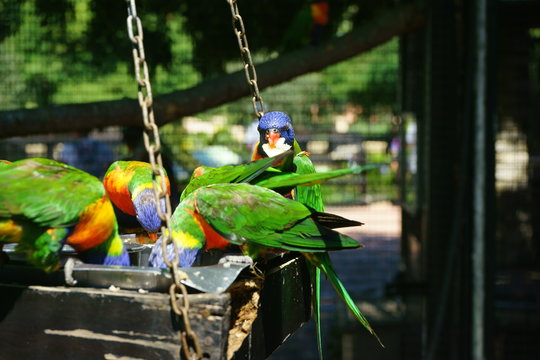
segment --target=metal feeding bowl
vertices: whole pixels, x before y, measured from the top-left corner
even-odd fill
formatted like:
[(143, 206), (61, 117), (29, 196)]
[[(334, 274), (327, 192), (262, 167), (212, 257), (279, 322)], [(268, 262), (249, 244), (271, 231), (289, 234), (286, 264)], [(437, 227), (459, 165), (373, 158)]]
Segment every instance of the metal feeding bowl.
[[(142, 244), (135, 241), (140, 238), (139, 234), (129, 234), (125, 235), (120, 235), (128, 252), (132, 266), (147, 266), (150, 253), (153, 246), (152, 244)], [(10, 262), (25, 262), (25, 258), (24, 255), (16, 251), (17, 244), (13, 243), (6, 243), (1, 250), (6, 253)], [(63, 264), (67, 258), (72, 257), (77, 255), (77, 252), (71, 246), (66, 244), (62, 248), (60, 255), (60, 262)]]
[(154, 245), (149, 241), (151, 241), (149, 237), (143, 234), (121, 234), (120, 237), (122, 238), (123, 242), (127, 249), (130, 258), (131, 266), (147, 266), (148, 262), (148, 259)]

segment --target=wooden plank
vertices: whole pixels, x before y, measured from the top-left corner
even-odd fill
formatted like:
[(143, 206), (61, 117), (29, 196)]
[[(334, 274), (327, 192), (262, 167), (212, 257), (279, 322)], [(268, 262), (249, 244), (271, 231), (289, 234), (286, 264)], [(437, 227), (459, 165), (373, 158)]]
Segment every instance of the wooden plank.
[[(177, 318), (171, 314), (168, 295), (157, 293), (141, 294), (135, 291), (114, 291), (99, 289), (8, 285), (0, 283), (0, 338), (1, 358), (10, 359), (125, 359), (180, 359), (180, 351)], [(222, 359), (226, 350), (226, 342), (230, 319), (230, 298), (228, 294), (190, 294), (190, 317), (193, 330), (198, 334), (207, 359)]]
[(294, 333), (302, 324), (310, 319), (311, 311), (311, 284), (303, 256), (296, 254), (290, 254), (276, 258), (267, 263), (264, 270), (265, 274), (264, 285), (260, 295), (260, 304), (257, 317), (252, 325), (250, 334), (244, 341), (241, 347), (234, 355), (233, 360), (261, 360), (266, 358)]
[[(0, 333), (0, 359), (16, 359), (117, 359), (130, 360), (143, 359), (180, 359), (180, 346), (178, 331), (178, 319), (172, 315), (167, 294), (156, 292), (140, 293), (136, 291), (60, 286), (61, 276), (35, 278), (29, 274), (27, 279), (17, 274), (17, 279), (34, 280), (24, 285), (7, 282), (13, 280), (11, 272), (0, 271)], [(289, 254), (258, 265), (265, 275), (263, 288), (239, 287), (237, 291), (223, 294), (190, 294), (190, 318), (193, 330), (197, 333), (206, 359), (225, 359), (232, 322), (231, 301), (236, 301), (235, 310), (252, 291), (256, 292), (254, 307), (248, 310), (247, 318), (240, 317), (240, 327), (246, 328), (246, 321), (254, 322), (245, 329), (246, 338), (238, 344), (240, 348), (234, 355), (234, 360), (249, 359), (264, 359), (310, 317), (310, 296), (311, 286), (303, 257), (293, 254)], [(245, 274), (238, 281), (256, 282), (261, 278)], [(47, 286), (34, 284), (42, 280)]]

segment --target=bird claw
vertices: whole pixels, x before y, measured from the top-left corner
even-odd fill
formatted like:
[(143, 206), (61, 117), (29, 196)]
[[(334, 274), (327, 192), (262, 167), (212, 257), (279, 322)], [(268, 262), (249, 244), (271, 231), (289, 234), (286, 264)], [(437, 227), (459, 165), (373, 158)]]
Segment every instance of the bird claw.
[(254, 263), (254, 262), (252, 258), (246, 255), (225, 255), (220, 259), (218, 263), (221, 264), (231, 263), (238, 264), (246, 264), (250, 266), (251, 267), (253, 267)]

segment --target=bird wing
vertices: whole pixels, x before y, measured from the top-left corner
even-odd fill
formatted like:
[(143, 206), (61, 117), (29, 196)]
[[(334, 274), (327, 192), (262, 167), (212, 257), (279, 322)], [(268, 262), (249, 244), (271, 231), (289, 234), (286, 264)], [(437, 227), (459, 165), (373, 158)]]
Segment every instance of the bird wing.
[(248, 184), (217, 184), (199, 189), (193, 194), (196, 210), (215, 230), (233, 244), (293, 251), (322, 251), (361, 246), (355, 240), (332, 230), (323, 227), (314, 222), (310, 217), (311, 211), (299, 202), (287, 199), (272, 190)]
[[(105, 192), (100, 181), (92, 175), (67, 165), (61, 164), (53, 160), (36, 158), (17, 161), (11, 166), (0, 168), (0, 218), (21, 218), (29, 220), (40, 226), (47, 227), (67, 227), (76, 223), (82, 210), (88, 205), (103, 197)], [(48, 178), (52, 181), (42, 181)]]
[(253, 184), (263, 187), (275, 189), (282, 188), (292, 188), (300, 185), (305, 186), (322, 183), (331, 179), (351, 174), (355, 174), (376, 167), (373, 165), (368, 165), (366, 166), (362, 166), (340, 169), (317, 173), (301, 173), (283, 172), (270, 168), (251, 182)]
[(210, 169), (206, 169), (201, 175), (193, 177), (193, 176), (181, 195), (181, 201), (195, 190), (201, 187), (213, 184), (222, 183), (236, 183), (249, 182), (258, 176), (267, 169), (283, 159), (285, 157), (291, 154), (293, 152), (286, 152), (275, 157), (256, 160), (246, 164), (236, 165), (232, 165)]

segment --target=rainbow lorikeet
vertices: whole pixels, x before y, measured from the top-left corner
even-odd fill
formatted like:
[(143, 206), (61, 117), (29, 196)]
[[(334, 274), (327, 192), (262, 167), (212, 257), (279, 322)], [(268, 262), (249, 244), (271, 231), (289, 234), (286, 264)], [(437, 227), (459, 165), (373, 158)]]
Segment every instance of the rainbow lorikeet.
[[(301, 150), (300, 146), (295, 138), (295, 134), (291, 119), (287, 114), (277, 111), (264, 113), (259, 122), (258, 129), (260, 140), (253, 153), (252, 159), (262, 158), (279, 154), (292, 148), (294, 152), (283, 161), (281, 168), (285, 171), (301, 174), (311, 174), (316, 173), (315, 167), (309, 158), (308, 153)], [(320, 318), (320, 269), (313, 260), (308, 267), (312, 278), (313, 294), (313, 314), (316, 327), (318, 348), (320, 357), (322, 360), (322, 344)], [(318, 211), (324, 211), (323, 201), (319, 183), (311, 186), (302, 186), (295, 189), (293, 197), (300, 202)]]
[[(136, 232), (140, 230), (146, 231), (154, 243), (157, 238), (157, 232), (161, 229), (162, 221), (158, 215), (155, 197), (152, 183), (153, 171), (149, 163), (138, 161), (117, 161), (112, 163), (104, 176), (103, 183), (106, 191), (114, 206), (123, 232)], [(169, 179), (166, 178), (167, 191), (170, 196), (170, 186)], [(162, 209), (165, 213), (165, 203), (161, 202)], [(160, 184), (159, 176), (156, 181)]]
[(16, 251), (24, 253), (28, 262), (49, 272), (59, 268), (59, 253), (65, 242), (75, 249), (83, 262), (96, 264), (129, 266), (129, 256), (117, 231), (117, 224), (112, 205), (106, 194), (102, 184), (97, 178), (83, 171), (50, 159), (35, 158), (16, 161), (10, 165), (0, 167), (0, 243), (17, 243)]
[[(267, 254), (278, 254), (290, 251), (298, 251), (326, 274), (338, 293), (360, 322), (373, 334), (375, 333), (350, 296), (336, 274), (328, 254), (329, 250), (353, 249), (361, 246), (356, 240), (322, 225), (318, 220), (326, 214), (312, 210), (299, 202), (284, 197), (273, 190), (245, 183), (239, 184), (215, 184), (199, 188), (186, 197), (175, 210), (171, 219), (172, 238), (179, 250), (179, 266), (188, 267), (193, 265), (202, 250), (225, 249), (232, 244), (240, 247), (243, 253), (255, 259), (263, 257)], [(149, 258), (149, 266), (166, 267), (163, 256), (160, 238), (154, 247)], [(172, 259), (173, 255), (171, 243), (167, 256)]]

